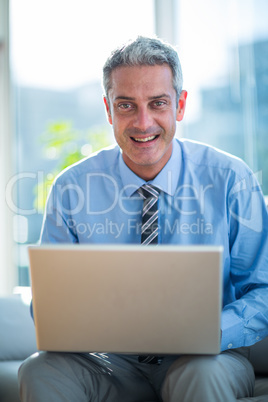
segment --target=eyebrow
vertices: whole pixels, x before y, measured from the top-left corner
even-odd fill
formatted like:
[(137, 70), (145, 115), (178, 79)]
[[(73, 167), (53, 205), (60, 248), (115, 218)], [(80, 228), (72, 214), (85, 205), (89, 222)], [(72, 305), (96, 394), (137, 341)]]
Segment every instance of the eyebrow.
[(120, 95), (116, 97), (115, 100), (120, 100), (118, 99), (127, 100), (134, 100), (136, 99), (132, 97), (122, 96)]
[[(170, 95), (164, 93), (159, 95), (149, 97), (148, 99), (150, 100), (154, 100), (164, 98), (169, 98), (169, 99), (171, 98)], [(115, 100), (119, 100), (120, 99), (124, 100), (135, 101), (135, 98), (134, 97), (122, 96), (120, 95), (116, 97)]]
[(163, 93), (163, 94), (155, 96), (149, 97), (149, 100), (152, 100), (164, 98), (169, 98), (169, 99), (171, 98), (170, 95)]

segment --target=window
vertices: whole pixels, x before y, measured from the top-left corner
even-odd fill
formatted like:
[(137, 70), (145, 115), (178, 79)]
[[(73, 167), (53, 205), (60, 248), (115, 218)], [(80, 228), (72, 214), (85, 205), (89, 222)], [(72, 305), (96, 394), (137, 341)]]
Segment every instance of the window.
[[(38, 242), (43, 214), (43, 204), (48, 186), (55, 172), (68, 162), (66, 154), (75, 158), (88, 154), (96, 145), (101, 146), (100, 138), (104, 138), (105, 143), (113, 142), (113, 135), (106, 118), (102, 98), (101, 78), (102, 66), (111, 49), (127, 39), (138, 34), (151, 35), (155, 33), (174, 44), (178, 50), (184, 74), (184, 87), (188, 92), (186, 113), (183, 122), (178, 125), (178, 135), (211, 144), (244, 159), (257, 175), (264, 193), (268, 195), (268, 37), (268, 4), (266, 0), (204, 0), (200, 2), (193, 0), (137, 0), (132, 3), (122, 0), (100, 0), (96, 1), (80, 0), (38, 0), (10, 0), (10, 62), (12, 82), (13, 120), (14, 138), (10, 137), (16, 168), (6, 185), (6, 197), (8, 208), (13, 214), (13, 239), (15, 246), (15, 263), (18, 268), (18, 285), (29, 285), (27, 245)], [(8, 87), (1, 86), (0, 91), (0, 107), (8, 120), (7, 104), (2, 100), (8, 98)], [(8, 0), (0, 0), (0, 20), (7, 21)], [(8, 172), (1, 171), (2, 176), (7, 177), (10, 170), (10, 160), (1, 157), (2, 164)], [(0, 62), (6, 57), (4, 42), (0, 36)], [(6, 82), (5, 68), (0, 71), (0, 82)], [(11, 255), (11, 245), (6, 241), (4, 248)], [(10, 229), (9, 216), (5, 228)], [(9, 281), (14, 283), (14, 275)]]
[[(8, 203), (14, 215), (13, 221), (14, 239), (16, 246), (16, 263), (18, 267), (18, 282), (21, 287), (29, 285), (27, 245), (38, 241), (43, 217), (43, 203), (49, 181), (53, 178), (53, 173), (80, 156), (86, 156), (97, 142), (100, 146), (113, 142), (113, 137), (106, 118), (102, 97), (101, 81), (103, 64), (112, 49), (135, 35), (154, 35), (154, 0), (137, 0), (132, 3), (122, 0), (100, 0), (96, 1), (80, 0), (41, 0), (37, 2), (33, 0), (10, 0), (10, 45), (15, 121), (16, 140), (14, 144), (16, 156), (16, 173), (9, 182), (7, 188)], [(69, 148), (63, 156), (64, 146)]]
[(261, 184), (264, 194), (268, 194), (268, 47), (268, 2), (264, 0), (229, 0), (225, 1), (217, 0), (206, 0), (199, 2), (192, 0), (179, 0), (177, 43), (184, 74), (184, 86), (188, 93), (187, 106), (182, 135), (186, 137), (213, 145), (242, 158), (252, 168)]

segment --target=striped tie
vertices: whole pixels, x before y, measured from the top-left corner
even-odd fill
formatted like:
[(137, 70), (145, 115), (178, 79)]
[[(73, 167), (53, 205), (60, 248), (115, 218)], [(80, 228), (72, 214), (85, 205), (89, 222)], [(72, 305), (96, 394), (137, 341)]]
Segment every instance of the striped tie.
[(144, 200), (142, 216), (141, 237), (141, 245), (155, 244), (159, 243), (158, 242), (158, 210), (157, 203), (159, 195), (159, 190), (153, 186), (148, 184), (146, 184), (138, 189), (138, 193), (142, 196)]
[[(159, 190), (153, 186), (148, 184), (146, 184), (138, 189), (138, 193), (144, 198), (142, 217), (141, 236), (141, 245), (158, 244), (158, 210), (157, 203), (159, 195)], [(142, 363), (151, 364), (160, 364), (162, 360), (160, 356), (146, 355), (138, 356), (138, 361)]]

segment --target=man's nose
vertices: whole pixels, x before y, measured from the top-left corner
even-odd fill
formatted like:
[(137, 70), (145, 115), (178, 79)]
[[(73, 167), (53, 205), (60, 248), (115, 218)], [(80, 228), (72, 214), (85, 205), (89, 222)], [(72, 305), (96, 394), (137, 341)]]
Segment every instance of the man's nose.
[(153, 119), (150, 112), (147, 108), (139, 108), (136, 113), (135, 116), (133, 124), (133, 126), (141, 131), (145, 132), (147, 129), (153, 125)]

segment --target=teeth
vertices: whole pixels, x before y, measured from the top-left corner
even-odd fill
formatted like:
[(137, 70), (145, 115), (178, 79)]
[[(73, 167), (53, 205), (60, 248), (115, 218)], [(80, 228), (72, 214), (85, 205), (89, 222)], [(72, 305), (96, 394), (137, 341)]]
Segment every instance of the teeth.
[(132, 138), (137, 142), (146, 142), (152, 140), (156, 138), (156, 136), (149, 136), (151, 137), (143, 138)]

